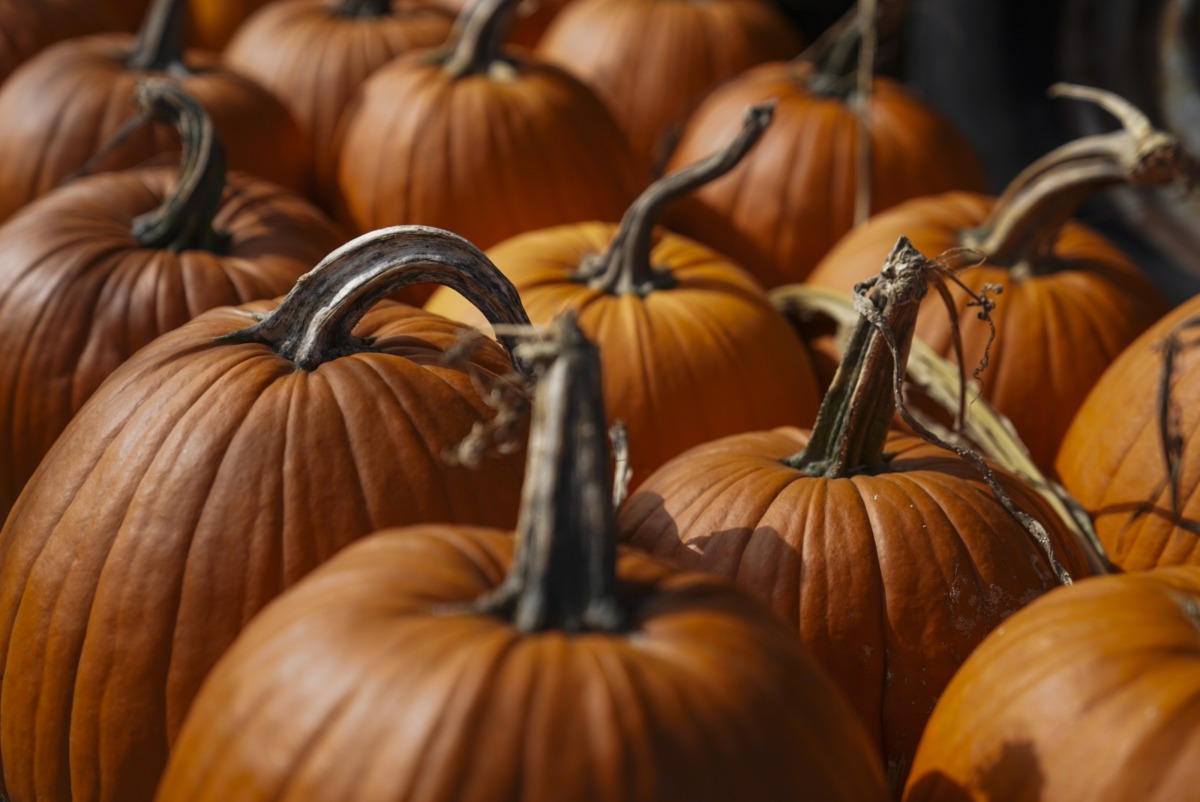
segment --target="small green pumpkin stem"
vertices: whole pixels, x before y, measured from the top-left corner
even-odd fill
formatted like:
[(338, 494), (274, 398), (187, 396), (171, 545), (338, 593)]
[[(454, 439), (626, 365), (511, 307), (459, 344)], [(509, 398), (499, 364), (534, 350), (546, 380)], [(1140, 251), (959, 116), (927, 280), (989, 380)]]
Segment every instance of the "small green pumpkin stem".
[(334, 16), (349, 18), (368, 19), (373, 19), (390, 15), (392, 8), (392, 0), (342, 0), (333, 12)]
[(551, 629), (572, 632), (622, 630), (628, 617), (618, 598), (616, 575), (617, 530), (609, 483), (609, 443), (602, 395), (599, 351), (580, 331), (574, 313), (567, 313), (553, 322), (540, 340), (517, 347), (538, 369), (539, 377), (529, 442), (527, 468), (517, 532), (516, 551), (510, 573), (496, 590), (474, 603), (475, 611), (506, 617), (521, 633)]
[[(429, 283), (450, 287), (471, 301), (498, 331), (530, 324), (515, 287), (481, 251), (462, 237), (441, 229), (411, 225), (382, 229), (365, 234), (338, 248), (300, 279), (290, 293), (272, 313), (254, 325), (220, 338), (225, 342), (254, 342), (264, 344), (303, 370), (311, 371), (327, 361), (369, 349), (371, 345), (351, 333), (364, 314), (380, 300), (408, 286)], [(514, 350), (517, 341), (509, 334), (499, 334), (497, 338), (513, 358), (518, 369), (527, 372)]]
[(856, 306), (860, 313), (833, 381), (823, 400), (810, 440), (801, 452), (785, 460), (786, 464), (810, 475), (831, 478), (848, 476), (861, 470), (878, 468), (884, 464), (884, 447), (895, 411), (894, 380), (897, 353), (903, 365), (910, 348), (920, 303), (925, 296), (930, 282), (931, 263), (902, 236), (889, 255), (879, 275), (855, 288)]
[(511, 24), (513, 14), (520, 0), (476, 0), (464, 10), (457, 20), (449, 40), (452, 44), (449, 55), (442, 64), (447, 73), (455, 78), (488, 73), (495, 63), (500, 61), (504, 42)]
[(182, 148), (179, 183), (160, 207), (134, 219), (132, 231), (134, 236), (143, 247), (153, 249), (168, 249), (172, 251), (199, 250), (223, 253), (228, 243), (228, 235), (215, 229), (212, 223), (220, 207), (226, 178), (226, 162), (223, 148), (216, 134), (210, 117), (197, 100), (172, 81), (157, 79), (144, 79), (135, 88), (135, 100), (144, 117), (161, 119), (175, 125), (179, 132)]
[(1109, 133), (1084, 137), (1065, 144), (1031, 164), (1010, 183), (981, 227), (962, 233), (963, 244), (984, 254), (989, 263), (1012, 266), (1035, 274), (1055, 270), (1052, 253), (1062, 227), (1083, 201), (1104, 187), (1120, 184), (1144, 187), (1169, 183), (1196, 169), (1176, 136), (1154, 129), (1147, 116), (1123, 98), (1103, 90), (1059, 82), (1050, 88), (1050, 95), (1088, 100), (1111, 112), (1122, 124), (1122, 129)]
[(184, 62), (184, 28), (188, 5), (186, 0), (155, 0), (140, 28), (134, 48), (125, 61), (129, 69), (184, 74), (189, 72)]
[(669, 203), (727, 173), (737, 165), (759, 139), (772, 120), (775, 102), (768, 102), (747, 108), (744, 124), (733, 140), (723, 149), (700, 161), (657, 180), (638, 197), (623, 216), (617, 231), (605, 252), (588, 259), (572, 277), (596, 289), (614, 295), (630, 294), (646, 295), (656, 290), (668, 288), (676, 282), (669, 272), (655, 269), (651, 262), (653, 232), (664, 210)]

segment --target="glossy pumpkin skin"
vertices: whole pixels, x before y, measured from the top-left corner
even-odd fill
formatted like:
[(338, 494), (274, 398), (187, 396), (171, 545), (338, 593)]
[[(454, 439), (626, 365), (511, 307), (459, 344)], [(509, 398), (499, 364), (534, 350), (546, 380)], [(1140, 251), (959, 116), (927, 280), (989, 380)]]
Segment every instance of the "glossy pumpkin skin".
[[(818, 94), (808, 87), (811, 67), (798, 63), (774, 62), (753, 68), (713, 91), (688, 119), (667, 170), (694, 161), (730, 136), (739, 109), (773, 98), (777, 100), (772, 126), (741, 165), (674, 206), (665, 217), (669, 227), (729, 255), (752, 272), (767, 288), (802, 281), (845, 233), (853, 227), (858, 186), (856, 161), (859, 124), (856, 113), (844, 98)], [(872, 215), (910, 199), (957, 189), (985, 191), (985, 176), (968, 143), (950, 123), (890, 79), (875, 78), (869, 107)]]
[(422, 224), (453, 230), (483, 249), (525, 231), (589, 219), (618, 220), (641, 187), (633, 158), (607, 110), (583, 85), (556, 68), (518, 59), (492, 68), (491, 74), (473, 74), (455, 78), (423, 52), (394, 60), (363, 83), (358, 101), (347, 110), (339, 166), (339, 190), (349, 220), (360, 232), (396, 224)]
[(447, 11), (406, 0), (394, 0), (392, 14), (369, 18), (344, 17), (334, 13), (340, 0), (288, 0), (272, 3), (246, 21), (227, 46), (223, 63), (257, 81), (281, 99), (308, 136), (313, 155), (319, 193), (326, 207), (332, 209), (337, 162), (336, 132), (341, 115), (364, 80), (390, 60), (407, 51), (438, 46), (446, 40), (455, 19)]
[[(372, 350), (345, 355), (305, 372), (264, 345), (213, 342), (251, 323), (250, 310), (267, 310), (273, 303), (213, 309), (143, 348), (113, 374), (68, 426), (22, 494), (0, 535), (0, 653), (6, 670), (0, 692), (0, 743), (6, 792), (11, 799), (140, 801), (151, 798), (185, 714), (207, 672), (249, 619), (276, 595), (348, 543), (381, 527), (425, 521), (450, 521), (508, 527), (514, 524), (524, 463), (522, 454), (488, 457), (478, 469), (448, 466), (442, 456), (468, 433), (474, 421), (493, 415), (466, 370), (438, 365), (443, 352), (457, 343), (463, 327), (409, 307), (385, 301), (369, 311), (354, 331), (373, 340)], [(513, 370), (501, 347), (487, 342), (474, 355), (484, 380)]]
[(484, 800), (618, 800), (630, 802), (816, 799), (869, 801), (887, 798), (864, 736), (828, 681), (774, 617), (733, 589), (697, 574), (681, 575), (632, 550), (618, 558), (619, 595), (635, 604), (629, 632), (520, 632), (501, 617), (453, 612), (499, 585), (511, 560), (514, 540), (510, 532), (462, 528), (422, 527), (378, 533), (338, 555), (256, 619), (212, 674), (183, 730), (158, 796), (158, 800), (261, 800), (334, 798), (348, 802)]
[(984, 641), (947, 688), (926, 728), (904, 799), (908, 802), (1062, 801), (1069, 802), (1167, 801), (1194, 798), (1200, 775), (1200, 570), (1188, 567), (1096, 578), (1045, 596), (1007, 621)]
[[(106, 34), (63, 42), (41, 52), (0, 89), (0, 138), (0, 220), (10, 217), (18, 208), (52, 189), (87, 162), (134, 114), (134, 87), (139, 79), (153, 73), (128, 69), (124, 62), (135, 40), (127, 34)], [(196, 97), (208, 112), (226, 149), (230, 166), (300, 191), (306, 191), (311, 181), (311, 159), (303, 134), (283, 105), (255, 82), (220, 67), (214, 54), (189, 50), (185, 60), (194, 73), (179, 80), (186, 91)], [(165, 151), (178, 150), (178, 139), (169, 123), (154, 123), (138, 129), (95, 166), (92, 172), (142, 167)]]
[[(566, 309), (576, 309), (583, 332), (601, 347), (605, 405), (611, 422), (624, 421), (629, 436), (632, 489), (662, 464), (694, 445), (732, 433), (779, 425), (791, 420), (813, 421), (819, 402), (816, 379), (807, 354), (783, 317), (776, 312), (752, 278), (719, 254), (686, 238), (663, 232), (651, 252), (651, 264), (668, 271), (678, 284), (644, 295), (611, 295), (569, 278), (589, 255), (606, 251), (618, 226), (601, 222), (557, 227), (513, 238), (487, 251), (491, 260), (515, 283), (532, 323), (546, 324)], [(479, 313), (455, 292), (439, 288), (427, 304), (426, 309), (489, 330)]]
[[(792, 58), (800, 52), (803, 40), (785, 16), (769, 3), (755, 0), (578, 0), (560, 10), (539, 42), (536, 55), (575, 74), (607, 104), (636, 154), (654, 169), (664, 163), (680, 126), (701, 100), (718, 85), (753, 66), (766, 61)], [(731, 128), (735, 128), (746, 103), (731, 112)], [(698, 154), (706, 157), (712, 148)]]
[[(734, 582), (767, 604), (791, 625), (846, 696), (885, 761), (888, 780), (898, 792), (908, 771), (923, 726), (942, 690), (973, 648), (1003, 619), (1058, 583), (1035, 541), (996, 501), (973, 465), (907, 435), (891, 434), (884, 451), (892, 456), (885, 472), (862, 472), (846, 478), (813, 478), (780, 462), (801, 450), (809, 438), (806, 430), (783, 428), (732, 436), (693, 448), (658, 470), (622, 505), (618, 525), (624, 542), (678, 562), (684, 569), (704, 571)], [(1087, 575), (1086, 561), (1065, 528), (1033, 490), (1005, 474), (1000, 479), (1019, 508), (1031, 513), (1049, 529), (1058, 561), (1075, 577)]]
[[(1195, 493), (1200, 466), (1197, 447), (1200, 431), (1200, 357), (1194, 347), (1183, 350), (1177, 358), (1171, 394), (1184, 444), (1179, 482), (1181, 527), (1173, 514), (1159, 426), (1159, 391), (1163, 367), (1160, 345), (1177, 325), (1200, 313), (1200, 299), (1194, 298), (1173, 309), (1135, 340), (1103, 375), (1082, 404), (1064, 439), (1055, 464), (1062, 482), (1090, 515), (1111, 562), (1127, 571), (1139, 571), (1161, 566), (1200, 565), (1200, 536), (1189, 529), (1200, 516), (1200, 494)], [(1182, 342), (1192, 342), (1194, 335), (1184, 331)]]
[(224, 252), (143, 247), (132, 234), (134, 218), (157, 209), (178, 186), (178, 169), (154, 168), (93, 175), (54, 191), (29, 205), (0, 229), (0, 367), (0, 386), (9, 388), (0, 398), (0, 521), (40, 461), (73, 416), (107, 376), (138, 349), (210, 308), (283, 295), (303, 273), (345, 240), (339, 229), (306, 200), (273, 184), (242, 174), (231, 174), (214, 226), (230, 236)]
[[(1055, 244), (1053, 271), (1025, 276), (1004, 265), (983, 264), (958, 273), (958, 278), (977, 293), (988, 283), (1001, 287), (992, 316), (997, 328), (987, 367), (979, 376), (983, 396), (1012, 421), (1038, 467), (1050, 474), (1061, 441), (1089, 390), (1118, 355), (1168, 308), (1164, 299), (1127, 256), (1099, 234), (1079, 224), (1067, 222)], [(949, 249), (961, 246), (960, 233), (983, 224), (994, 199), (969, 193), (947, 193), (940, 196), (912, 200), (874, 218), (844, 237), (810, 275), (808, 282), (850, 293), (854, 284), (873, 275), (899, 235), (907, 235), (918, 250), (932, 258)], [(948, 359), (954, 359), (950, 321), (939, 295), (930, 292), (917, 323), (916, 335)], [(967, 305), (968, 295), (951, 286), (961, 326), (964, 355), (969, 370), (980, 364), (991, 329)]]

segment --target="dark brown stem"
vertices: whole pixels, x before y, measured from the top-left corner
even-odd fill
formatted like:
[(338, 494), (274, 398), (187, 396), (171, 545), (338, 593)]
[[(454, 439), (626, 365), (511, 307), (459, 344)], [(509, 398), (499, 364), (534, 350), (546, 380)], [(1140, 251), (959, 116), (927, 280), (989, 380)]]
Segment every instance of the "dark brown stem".
[(962, 233), (963, 244), (983, 253), (989, 263), (1021, 267), (1035, 273), (1054, 269), (1050, 257), (1062, 227), (1085, 199), (1104, 187), (1125, 183), (1141, 187), (1169, 183), (1195, 169), (1177, 137), (1154, 129), (1146, 116), (1122, 98), (1102, 90), (1061, 83), (1050, 88), (1051, 95), (1088, 100), (1101, 106), (1119, 119), (1124, 128), (1111, 133), (1089, 136), (1067, 143), (1026, 167), (1010, 184), (995, 203), (987, 219), (979, 228)]
[(186, 0), (155, 0), (140, 28), (134, 48), (126, 60), (126, 64), (130, 69), (174, 73), (188, 73), (184, 60), (184, 27), (188, 6)]
[(735, 167), (758, 140), (772, 119), (775, 102), (771, 101), (747, 109), (744, 123), (738, 134), (725, 148), (703, 160), (657, 180), (638, 197), (626, 212), (606, 251), (587, 260), (573, 276), (576, 280), (588, 283), (592, 288), (615, 295), (630, 294), (644, 295), (674, 285), (674, 279), (669, 272), (655, 269), (651, 261), (653, 233), (664, 209), (669, 203), (725, 174)]
[(539, 376), (513, 566), (503, 583), (472, 606), (476, 611), (507, 617), (518, 631), (531, 632), (551, 629), (567, 631), (617, 631), (623, 628), (627, 617), (618, 599), (616, 576), (617, 531), (609, 481), (609, 453), (598, 349), (584, 337), (572, 312), (554, 320), (541, 339), (518, 348), (538, 369)]
[[(429, 283), (450, 287), (471, 301), (495, 328), (530, 324), (516, 289), (483, 253), (462, 237), (437, 228), (411, 225), (382, 229), (363, 235), (334, 251), (300, 280), (275, 311), (255, 325), (221, 338), (227, 342), (262, 342), (303, 370), (313, 370), (325, 362), (367, 349), (369, 344), (353, 336), (351, 331), (366, 312), (380, 300), (408, 286)], [(497, 338), (508, 350), (518, 368), (525, 369), (514, 353), (515, 341), (511, 335), (499, 334)]]
[(334, 16), (350, 18), (372, 19), (390, 15), (392, 10), (392, 0), (342, 0), (333, 12)]
[(182, 145), (179, 184), (160, 207), (133, 220), (132, 233), (143, 247), (178, 252), (185, 250), (203, 250), (222, 253), (228, 244), (228, 235), (215, 229), (212, 223), (220, 207), (226, 178), (226, 162), (223, 147), (217, 137), (210, 117), (201, 105), (175, 82), (158, 79), (140, 81), (135, 90), (135, 99), (144, 116), (169, 121), (178, 129)]
[(808, 444), (801, 452), (785, 460), (786, 464), (812, 476), (836, 478), (879, 467), (884, 463), (884, 446), (895, 411), (893, 378), (896, 368), (895, 352), (903, 365), (910, 348), (919, 305), (926, 293), (930, 280), (930, 262), (902, 236), (889, 255), (879, 275), (855, 288), (856, 304), (860, 317), (850, 336), (842, 361), (824, 398)]
[(495, 62), (500, 60), (503, 44), (511, 23), (513, 13), (520, 0), (477, 0), (463, 11), (456, 23), (450, 38), (452, 48), (442, 67), (453, 77), (458, 78), (474, 74), (486, 74)]

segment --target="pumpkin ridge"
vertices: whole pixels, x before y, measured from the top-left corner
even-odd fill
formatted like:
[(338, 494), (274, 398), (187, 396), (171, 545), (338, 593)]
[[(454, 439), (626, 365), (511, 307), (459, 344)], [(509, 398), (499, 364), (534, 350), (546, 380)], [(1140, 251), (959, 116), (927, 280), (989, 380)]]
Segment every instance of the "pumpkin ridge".
[[(888, 613), (888, 587), (883, 573), (880, 548), (879, 531), (872, 510), (873, 505), (868, 503), (865, 494), (868, 482), (866, 477), (847, 477), (855, 492), (845, 496), (857, 502), (861, 519), (869, 522), (871, 552), (870, 559), (863, 561), (871, 567), (870, 584), (878, 590), (878, 604), (876, 621), (874, 629), (882, 643), (879, 653), (878, 679), (879, 685), (878, 696), (874, 705), (878, 713), (878, 719), (868, 724), (863, 722), (879, 755), (886, 755), (886, 702), (889, 698), (889, 686), (892, 673), (888, 659), (891, 650), (887, 641), (890, 624)], [(858, 700), (854, 698), (852, 706), (857, 715), (859, 709)], [(822, 481), (822, 490), (827, 496), (828, 484)], [(800, 604), (803, 594), (797, 593), (797, 604)], [(814, 531), (830, 531), (827, 526)], [(872, 492), (873, 500), (878, 494)]]

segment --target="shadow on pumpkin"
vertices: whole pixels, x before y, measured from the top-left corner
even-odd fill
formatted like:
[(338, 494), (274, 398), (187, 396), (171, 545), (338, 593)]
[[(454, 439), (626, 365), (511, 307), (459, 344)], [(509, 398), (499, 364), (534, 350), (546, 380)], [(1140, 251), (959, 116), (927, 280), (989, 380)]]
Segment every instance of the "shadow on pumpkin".
[(931, 771), (910, 783), (903, 798), (904, 802), (1042, 802), (1045, 782), (1034, 748), (1028, 741), (1007, 742), (995, 758), (979, 769), (969, 787), (939, 771)]
[(1102, 518), (1110, 516), (1123, 516), (1125, 520), (1118, 536), (1118, 548), (1123, 544), (1123, 537), (1130, 526), (1144, 518), (1156, 518), (1189, 533), (1200, 535), (1200, 520), (1183, 516), (1168, 507), (1155, 504), (1147, 501), (1141, 502), (1124, 502), (1110, 505), (1094, 510), (1087, 510), (1088, 515), (1098, 524)]

